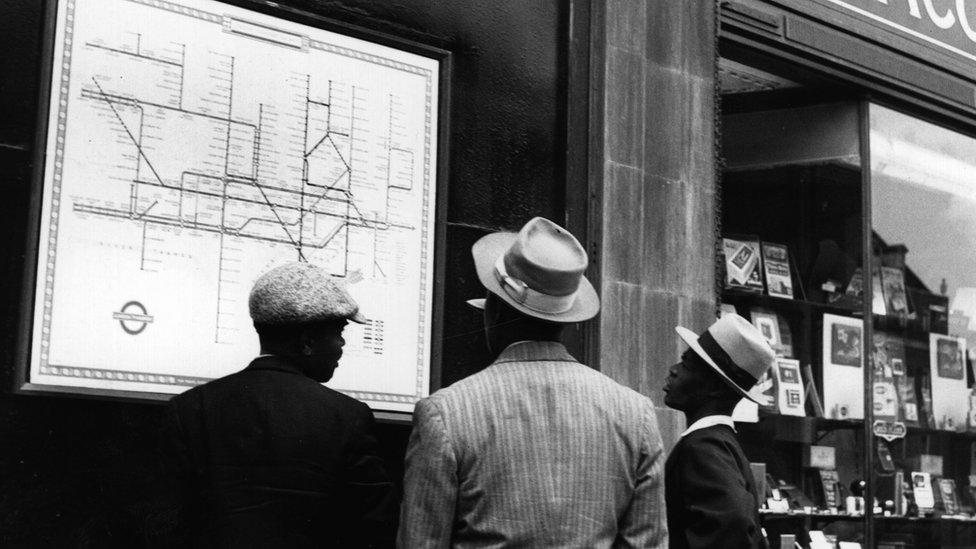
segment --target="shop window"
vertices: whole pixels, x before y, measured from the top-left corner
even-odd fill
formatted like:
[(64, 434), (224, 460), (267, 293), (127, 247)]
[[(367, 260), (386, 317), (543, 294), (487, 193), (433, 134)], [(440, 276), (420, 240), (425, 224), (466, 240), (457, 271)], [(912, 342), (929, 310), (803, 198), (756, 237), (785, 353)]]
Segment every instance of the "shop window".
[[(973, 351), (976, 346), (976, 139), (877, 105), (869, 105), (870, 134), (872, 258), (876, 293), (872, 301), (873, 335), (873, 412), (875, 423), (905, 424), (907, 435), (878, 437), (874, 475), (877, 498), (890, 515), (876, 522), (876, 539), (918, 545), (926, 539), (938, 540), (946, 521), (955, 520), (964, 525), (971, 520), (976, 488), (976, 395), (973, 388)], [(976, 529), (968, 527), (968, 541), (976, 540)]]
[[(793, 73), (788, 79), (771, 70), (723, 59), (719, 67), (723, 91), (721, 213), (722, 312), (734, 311), (754, 323), (770, 341), (779, 358), (762, 386), (766, 402), (758, 408), (739, 406), (739, 436), (766, 493), (760, 514), (772, 546), (791, 535), (805, 547), (816, 541), (862, 543), (873, 538), (880, 546), (917, 547), (970, 544), (976, 537), (974, 490), (976, 465), (976, 416), (971, 349), (976, 344), (976, 259), (976, 140), (863, 100), (857, 93)], [(918, 507), (916, 491), (926, 505)]]

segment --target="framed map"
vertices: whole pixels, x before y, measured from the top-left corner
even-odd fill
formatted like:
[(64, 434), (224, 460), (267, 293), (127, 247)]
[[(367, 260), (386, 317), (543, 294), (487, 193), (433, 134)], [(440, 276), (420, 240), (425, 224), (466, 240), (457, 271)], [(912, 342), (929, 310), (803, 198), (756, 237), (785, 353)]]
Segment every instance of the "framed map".
[(284, 262), (304, 259), (344, 279), (370, 322), (346, 328), (344, 357), (329, 385), (379, 409), (410, 412), (416, 400), (428, 395), (437, 360), (431, 346), (438, 333), (436, 270), (441, 269), (444, 151), (450, 59), (444, 51), (335, 24), (309, 14), (254, 4), (255, 10), (208, 0), (63, 0), (51, 11), (49, 101), (36, 184), (36, 261), (28, 278), (34, 301), (25, 308), (22, 389), (159, 399), (243, 368), (260, 350), (246, 307), (249, 290), (257, 276)]

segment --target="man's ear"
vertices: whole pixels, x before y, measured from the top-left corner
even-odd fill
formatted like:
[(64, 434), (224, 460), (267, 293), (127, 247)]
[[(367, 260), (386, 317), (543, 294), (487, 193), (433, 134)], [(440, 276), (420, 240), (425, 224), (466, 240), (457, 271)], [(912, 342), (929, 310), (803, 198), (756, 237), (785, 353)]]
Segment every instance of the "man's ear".
[(724, 381), (718, 377), (718, 374), (713, 374), (708, 376), (706, 380), (703, 380), (703, 392), (711, 399), (719, 399), (724, 397), (729, 393), (730, 389)]
[(707, 394), (710, 399), (716, 400), (722, 398), (728, 394), (728, 389), (723, 385), (714, 384), (707, 390)]
[(315, 340), (312, 331), (306, 328), (302, 328), (299, 334), (298, 342), (300, 351), (304, 351), (305, 349), (309, 349), (313, 346)]

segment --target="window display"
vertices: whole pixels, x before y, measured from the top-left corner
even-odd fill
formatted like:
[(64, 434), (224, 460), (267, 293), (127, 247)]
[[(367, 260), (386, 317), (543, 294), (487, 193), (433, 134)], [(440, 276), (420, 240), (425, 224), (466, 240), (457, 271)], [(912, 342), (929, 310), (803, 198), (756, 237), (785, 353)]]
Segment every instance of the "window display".
[[(858, 111), (855, 103), (802, 106), (802, 114), (788, 110), (754, 110), (752, 105), (726, 116), (723, 122), (728, 168), (723, 177), (722, 218), (725, 278), (723, 302), (751, 321), (767, 339), (778, 356), (776, 365), (759, 386), (764, 391), (757, 423), (738, 425), (749, 460), (764, 464), (768, 488), (761, 514), (772, 546), (791, 535), (803, 546), (809, 546), (812, 533), (820, 532), (824, 539), (854, 544), (862, 540), (864, 499), (849, 487), (864, 485), (862, 422), (864, 397), (863, 318), (858, 317), (860, 298), (847, 293), (862, 266), (862, 189), (857, 134)], [(742, 264), (759, 274), (749, 285), (735, 260), (746, 246), (759, 252), (756, 265)], [(759, 142), (741, 150), (734, 144), (753, 135), (785, 128), (790, 137)]]
[[(896, 507), (902, 511), (875, 523), (878, 540), (905, 535), (904, 521), (916, 517), (941, 523), (950, 520), (957, 530), (965, 528), (972, 540), (974, 508), (971, 489), (974, 471), (967, 450), (974, 436), (968, 432), (973, 382), (972, 362), (976, 331), (976, 235), (976, 139), (875, 104), (868, 107), (870, 151), (872, 263), (880, 270), (884, 309), (873, 314), (874, 334), (885, 339), (885, 352), (898, 388), (899, 420), (906, 424), (906, 436), (889, 442), (894, 470), (912, 481), (904, 490), (887, 491), (886, 472), (875, 468), (877, 499), (906, 498)], [(878, 420), (880, 394), (874, 393), (874, 420)], [(873, 369), (875, 383), (889, 372)], [(916, 540), (927, 532), (915, 531)]]
[(976, 140), (887, 108), (857, 101), (819, 104), (816, 94), (790, 91), (742, 93), (727, 97), (723, 123), (723, 149), (726, 154), (722, 193), (723, 308), (750, 318), (781, 358), (762, 387), (767, 397), (755, 423), (738, 425), (748, 459), (763, 464), (768, 491), (761, 513), (772, 545), (791, 536), (804, 547), (821, 538), (832, 547), (866, 543), (896, 547), (930, 547), (965, 544), (976, 538), (976, 392), (973, 364), (976, 347), (976, 212)]

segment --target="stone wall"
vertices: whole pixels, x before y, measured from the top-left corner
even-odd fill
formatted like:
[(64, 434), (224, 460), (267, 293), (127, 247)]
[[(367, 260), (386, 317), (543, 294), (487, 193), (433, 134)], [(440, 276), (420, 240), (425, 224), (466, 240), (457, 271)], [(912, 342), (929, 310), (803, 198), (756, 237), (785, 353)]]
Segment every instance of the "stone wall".
[(599, 277), (603, 308), (599, 321), (599, 364), (602, 372), (652, 398), (657, 406), (665, 442), (673, 442), (683, 427), (684, 417), (663, 407), (662, 387), (669, 367), (684, 349), (673, 329), (678, 324), (699, 332), (715, 319), (715, 216), (716, 184), (714, 131), (716, 31), (715, 4), (709, 0), (678, 2), (666, 0), (610, 0), (593, 9), (591, 87), (603, 92), (591, 120), (591, 177), (601, 181), (602, 207), (590, 211), (602, 223), (592, 224), (591, 235), (599, 255)]

